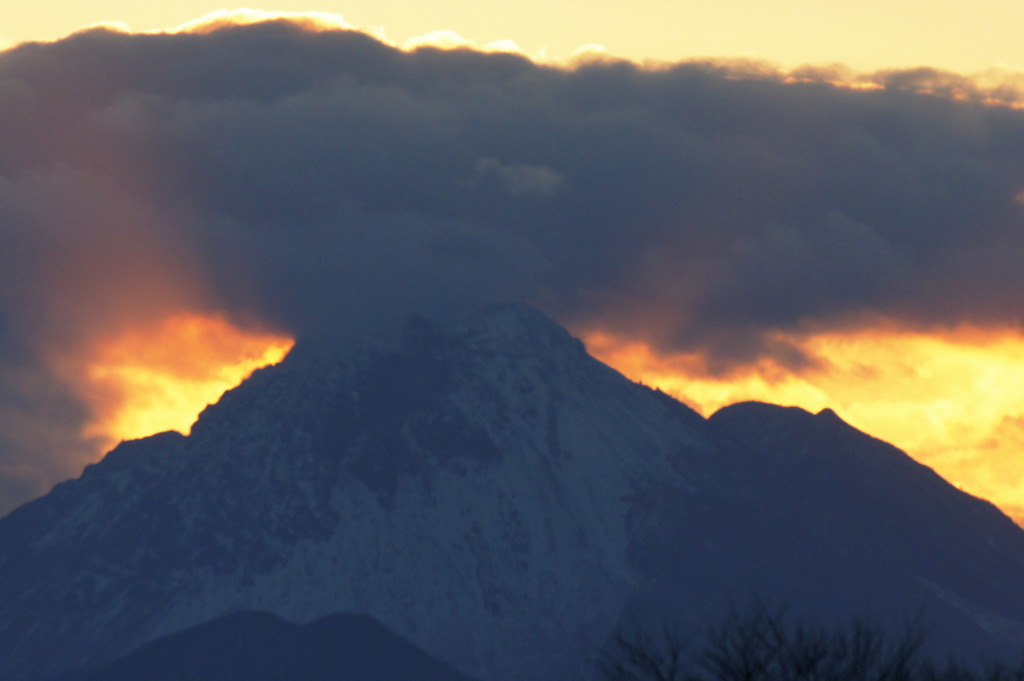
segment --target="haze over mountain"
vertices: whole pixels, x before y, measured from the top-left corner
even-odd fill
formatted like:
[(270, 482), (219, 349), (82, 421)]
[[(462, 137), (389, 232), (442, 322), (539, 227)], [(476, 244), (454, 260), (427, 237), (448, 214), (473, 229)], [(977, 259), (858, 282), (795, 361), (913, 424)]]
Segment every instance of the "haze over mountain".
[(262, 610), (294, 622), (309, 622), (336, 612), (366, 613), (434, 657), (486, 681), (546, 681), (580, 678), (619, 622), (665, 615), (698, 624), (755, 596), (789, 604), (799, 614), (829, 618), (858, 614), (893, 623), (923, 611), (937, 652), (1014, 657), (1024, 644), (1024, 532), (990, 504), (959, 491), (903, 453), (848, 426), (834, 414), (751, 403), (726, 408), (708, 420), (660, 392), (632, 383), (587, 355), (582, 344), (532, 308), (502, 304), (444, 326), (412, 317), (398, 343), (300, 343), (281, 364), (259, 371), (204, 412), (187, 437), (171, 432), (123, 444), (75, 479), (0, 520), (0, 679), (16, 681), (113, 659), (157, 638), (239, 610)]

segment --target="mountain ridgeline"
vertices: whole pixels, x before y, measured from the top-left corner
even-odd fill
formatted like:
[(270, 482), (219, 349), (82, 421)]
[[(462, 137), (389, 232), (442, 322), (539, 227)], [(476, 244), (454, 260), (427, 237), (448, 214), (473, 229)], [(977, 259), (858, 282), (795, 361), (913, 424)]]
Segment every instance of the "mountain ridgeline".
[(448, 666), (485, 681), (547, 681), (588, 678), (595, 654), (623, 622), (668, 619), (697, 626), (755, 599), (786, 605), (791, 611), (831, 622), (857, 616), (881, 623), (923, 619), (934, 655), (1015, 659), (1024, 646), (1024, 532), (988, 502), (970, 497), (898, 450), (850, 427), (834, 414), (746, 402), (726, 408), (708, 419), (660, 392), (634, 383), (589, 356), (582, 344), (540, 313), (522, 305), (495, 305), (443, 329), (412, 319), (400, 344), (337, 347), (300, 343), (281, 364), (261, 370), (204, 411), (188, 436), (166, 433), (122, 444), (81, 475), (0, 519), (0, 680), (25, 681), (114, 660), (154, 640), (239, 611), (262, 611), (298, 624), (340, 613), (364, 614)]
[(290, 623), (268, 613), (241, 611), (223, 616), (146, 644), (115, 662), (65, 672), (50, 681), (271, 681), (477, 681), (432, 658), (366, 615), (334, 614), (305, 625)]

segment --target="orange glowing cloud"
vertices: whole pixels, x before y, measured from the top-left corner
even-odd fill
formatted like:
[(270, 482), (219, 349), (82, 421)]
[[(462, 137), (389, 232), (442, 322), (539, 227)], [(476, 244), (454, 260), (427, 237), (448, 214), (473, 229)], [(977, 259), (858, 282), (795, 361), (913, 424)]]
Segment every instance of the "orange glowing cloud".
[(210, 12), (197, 19), (187, 22), (168, 32), (207, 34), (226, 27), (241, 25), (246, 25), (275, 20), (287, 20), (300, 26), (305, 30), (312, 32), (355, 28), (339, 14), (328, 12), (287, 12), (245, 8), (221, 9)]
[(804, 338), (786, 337), (819, 362), (798, 374), (766, 359), (723, 376), (711, 374), (699, 354), (662, 354), (643, 343), (596, 331), (582, 334), (591, 353), (632, 378), (674, 395), (707, 416), (722, 406), (744, 400), (758, 400), (802, 407), (815, 412), (829, 406), (854, 426), (898, 446), (969, 493), (989, 499), (1021, 523), (1024, 519), (1024, 461), (1020, 454), (1024, 439), (1024, 337), (1013, 331), (989, 332), (967, 328), (933, 335), (896, 329), (875, 329), (844, 333), (823, 333)]
[(106, 449), (121, 440), (136, 438), (167, 430), (186, 432), (204, 407), (218, 399), (223, 392), (237, 385), (255, 369), (281, 361), (293, 345), (292, 339), (274, 333), (249, 331), (236, 327), (222, 317), (193, 314), (180, 314), (147, 326), (129, 328), (94, 342), (82, 356), (76, 356), (73, 363), (65, 361), (64, 372), (95, 416), (86, 429), (85, 436), (100, 441)]
[(510, 40), (503, 40), (493, 41), (481, 46), (474, 41), (464, 38), (456, 32), (451, 30), (437, 30), (425, 34), (411, 37), (403, 43), (402, 49), (410, 51), (423, 47), (433, 47), (451, 50), (463, 48), (486, 52), (503, 52), (524, 54), (524, 50), (514, 42)]

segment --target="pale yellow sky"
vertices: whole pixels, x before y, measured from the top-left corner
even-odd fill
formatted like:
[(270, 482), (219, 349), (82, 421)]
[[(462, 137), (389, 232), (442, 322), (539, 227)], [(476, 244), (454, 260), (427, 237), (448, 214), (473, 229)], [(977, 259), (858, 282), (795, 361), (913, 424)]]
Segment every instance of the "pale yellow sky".
[[(361, 0), (326, 2), (319, 0), (277, 0), (273, 2), (249, 2), (248, 6), (266, 10), (330, 12), (340, 14), (354, 26), (382, 28), (397, 43), (434, 30), (449, 29), (480, 44), (509, 38), (533, 56), (544, 50), (552, 57), (566, 57), (583, 44), (596, 43), (623, 57), (671, 60), (694, 57), (755, 57), (775, 61), (784, 67), (841, 62), (860, 70), (928, 65), (969, 74), (997, 66), (1024, 70), (1024, 43), (1019, 36), (1024, 23), (1024, 4), (1018, 0), (983, 0), (970, 8), (960, 0), (864, 0), (854, 3), (825, 0), (633, 0), (627, 3), (602, 0), (522, 0), (518, 3), (475, 0), (412, 3), (407, 0)], [(171, 28), (226, 6), (214, 0), (180, 0), (174, 3), (141, 3), (125, 0), (54, 0), (42, 11), (39, 3), (16, 0), (6, 6), (0, 32), (0, 46), (35, 39), (51, 40), (100, 21), (122, 22), (136, 30)]]

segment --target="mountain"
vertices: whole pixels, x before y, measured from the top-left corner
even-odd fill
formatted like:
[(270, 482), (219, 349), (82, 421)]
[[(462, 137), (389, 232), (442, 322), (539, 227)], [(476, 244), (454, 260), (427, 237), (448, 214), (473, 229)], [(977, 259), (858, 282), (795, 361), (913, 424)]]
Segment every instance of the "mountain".
[(427, 655), (365, 615), (335, 614), (306, 625), (291, 624), (269, 613), (244, 611), (227, 615), (149, 643), (119, 660), (90, 670), (79, 670), (61, 675), (51, 681), (240, 681), (474, 681)]
[(707, 419), (658, 391), (633, 383), (593, 358), (564, 329), (529, 307), (501, 304), (440, 329), (420, 317), (411, 319), (399, 344), (299, 344), (281, 364), (260, 371), (203, 412), (188, 436), (166, 433), (122, 444), (75, 479), (0, 520), (0, 679), (15, 681), (115, 659), (150, 641), (239, 610), (267, 611), (292, 622), (310, 622), (337, 612), (366, 613), (439, 660), (487, 681), (581, 679), (611, 632), (623, 621), (663, 616), (698, 623), (759, 597), (820, 618), (854, 614), (896, 622), (923, 612), (937, 653), (1016, 655), (1024, 644), (1024, 532), (990, 504), (964, 494), (901, 452), (850, 427), (834, 414), (750, 403), (731, 406)]

